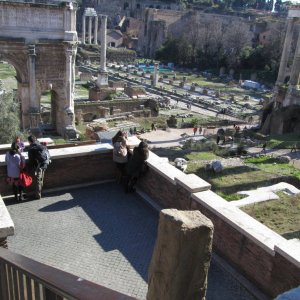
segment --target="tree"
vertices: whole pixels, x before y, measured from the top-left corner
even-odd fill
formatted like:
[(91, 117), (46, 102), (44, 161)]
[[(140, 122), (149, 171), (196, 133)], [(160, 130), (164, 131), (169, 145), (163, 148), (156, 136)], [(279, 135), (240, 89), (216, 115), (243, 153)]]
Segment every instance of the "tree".
[(0, 143), (2, 144), (11, 143), (14, 139), (20, 132), (20, 117), (19, 119), (20, 112), (20, 108), (18, 102), (14, 98), (12, 93), (5, 93), (0, 95), (0, 112), (1, 110), (0, 119)]

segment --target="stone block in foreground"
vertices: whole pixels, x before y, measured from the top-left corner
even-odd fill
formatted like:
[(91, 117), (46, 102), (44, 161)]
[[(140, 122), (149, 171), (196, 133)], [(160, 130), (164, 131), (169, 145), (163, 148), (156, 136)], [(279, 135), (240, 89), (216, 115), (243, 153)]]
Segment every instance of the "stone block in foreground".
[(207, 284), (207, 278), (212, 252), (213, 225), (212, 222), (198, 211), (179, 211), (175, 209), (165, 209), (160, 212), (160, 216), (157, 239), (149, 269), (147, 300), (162, 300), (205, 299)]

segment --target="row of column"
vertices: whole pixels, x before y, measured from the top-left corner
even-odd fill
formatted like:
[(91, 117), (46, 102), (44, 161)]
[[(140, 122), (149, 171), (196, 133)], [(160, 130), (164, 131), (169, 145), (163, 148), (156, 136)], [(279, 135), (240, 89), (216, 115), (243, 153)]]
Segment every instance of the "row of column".
[(94, 19), (94, 44), (97, 45), (98, 35), (98, 16), (87, 16), (84, 14), (83, 13), (82, 28), (82, 43), (85, 44), (86, 44), (86, 18), (88, 18), (88, 44), (92, 44), (92, 33), (93, 17)]

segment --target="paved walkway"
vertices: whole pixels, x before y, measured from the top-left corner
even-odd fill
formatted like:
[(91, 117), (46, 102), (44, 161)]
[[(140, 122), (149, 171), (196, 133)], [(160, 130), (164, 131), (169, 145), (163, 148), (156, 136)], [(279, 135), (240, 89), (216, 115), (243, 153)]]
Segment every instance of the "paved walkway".
[[(125, 194), (120, 186), (114, 183), (109, 183), (101, 185), (78, 189), (66, 192), (58, 192), (48, 195), (40, 200), (17, 203), (13, 203), (11, 199), (4, 200), (15, 224), (15, 236), (9, 238), (8, 243), (11, 250), (36, 260), (113, 289), (140, 299), (145, 299), (147, 290), (147, 272), (157, 234), (158, 214), (136, 194)], [(207, 300), (251, 300), (255, 299), (251, 294), (255, 290), (251, 287), (246, 288), (237, 281), (235, 275), (226, 264), (220, 262), (215, 258), (212, 262), (209, 275)]]

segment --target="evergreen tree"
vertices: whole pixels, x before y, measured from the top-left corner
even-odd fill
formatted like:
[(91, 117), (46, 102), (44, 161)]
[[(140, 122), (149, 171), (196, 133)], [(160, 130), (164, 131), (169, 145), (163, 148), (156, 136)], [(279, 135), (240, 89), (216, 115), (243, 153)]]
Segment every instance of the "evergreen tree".
[(14, 139), (20, 132), (20, 117), (19, 119), (20, 111), (19, 104), (15, 100), (12, 93), (4, 93), (0, 95), (0, 143), (2, 144), (11, 143)]

